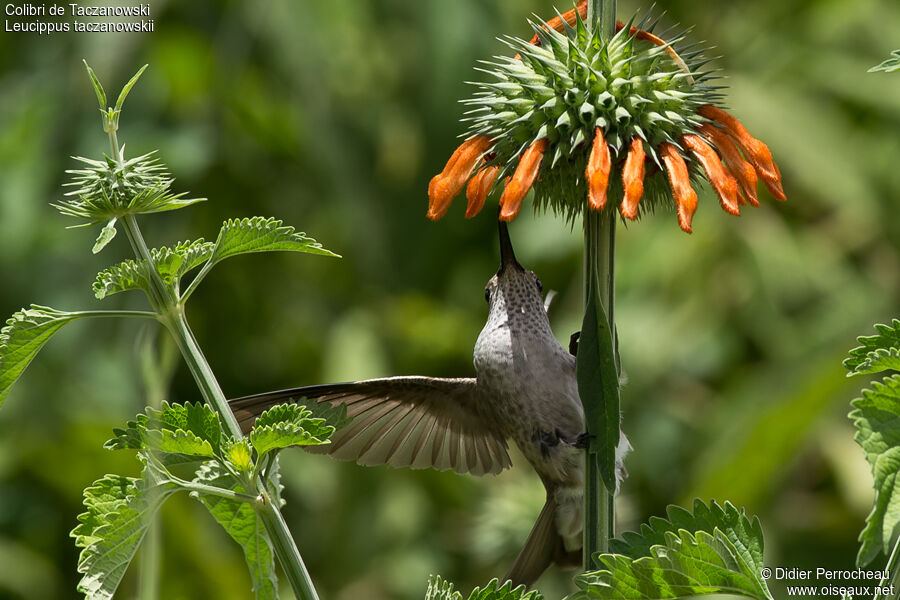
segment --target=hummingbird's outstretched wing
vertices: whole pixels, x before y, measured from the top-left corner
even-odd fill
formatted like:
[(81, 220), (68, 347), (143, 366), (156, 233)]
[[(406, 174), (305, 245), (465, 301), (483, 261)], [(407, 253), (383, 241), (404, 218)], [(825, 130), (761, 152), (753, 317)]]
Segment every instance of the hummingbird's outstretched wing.
[(476, 410), (477, 395), (476, 380), (471, 378), (445, 379), (426, 377), (391, 377), (355, 382), (309, 386), (271, 392), (230, 400), (230, 405), (243, 430), (248, 432), (256, 417), (273, 405), (305, 398), (334, 405), (345, 404), (351, 421), (334, 434), (329, 445), (306, 447), (309, 451), (327, 453), (338, 459), (349, 460), (368, 466), (387, 464), (394, 467), (431, 468), (475, 475), (496, 474), (511, 465), (506, 442), (502, 434), (487, 426)]

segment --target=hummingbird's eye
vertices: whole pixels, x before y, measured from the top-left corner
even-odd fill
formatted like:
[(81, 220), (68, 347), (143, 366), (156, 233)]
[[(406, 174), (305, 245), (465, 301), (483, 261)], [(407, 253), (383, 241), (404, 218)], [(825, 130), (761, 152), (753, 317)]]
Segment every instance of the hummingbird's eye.
[(485, 291), (485, 298), (486, 302), (490, 302), (490, 300), (491, 292), (489, 288), (486, 288)]

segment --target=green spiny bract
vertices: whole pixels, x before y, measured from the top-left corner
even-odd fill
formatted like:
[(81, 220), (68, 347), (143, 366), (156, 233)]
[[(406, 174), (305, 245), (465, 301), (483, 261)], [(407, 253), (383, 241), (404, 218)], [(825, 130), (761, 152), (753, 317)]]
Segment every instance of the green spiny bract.
[[(535, 188), (535, 206), (550, 208), (570, 218), (581, 213), (586, 204), (587, 188), (584, 175), (596, 127), (602, 128), (615, 165), (623, 161), (633, 137), (643, 139), (647, 155), (662, 172), (663, 166), (656, 149), (664, 141), (680, 147), (680, 138), (705, 120), (695, 113), (698, 107), (720, 101), (719, 88), (709, 85), (712, 73), (699, 71), (705, 63), (700, 50), (681, 48), (682, 67), (670, 54), (681, 37), (663, 47), (638, 38), (627, 24), (607, 42), (603, 42), (598, 30), (589, 33), (580, 17), (574, 27), (566, 25), (564, 34), (553, 30), (545, 22), (531, 23), (540, 43), (536, 46), (513, 36), (501, 40), (522, 58), (498, 57), (480, 70), (495, 77), (496, 82), (474, 83), (481, 90), (463, 102), (474, 107), (464, 119), (470, 122), (469, 136), (486, 135), (494, 141), (487, 163), (500, 166), (499, 178), (513, 173), (522, 152), (540, 138), (549, 140)], [(666, 195), (666, 182), (648, 172), (642, 210), (656, 203)], [(610, 198), (621, 197), (620, 178), (610, 176)]]
[(174, 194), (169, 190), (174, 180), (155, 156), (154, 152), (126, 160), (123, 147), (119, 152), (117, 160), (104, 155), (104, 160), (95, 160), (79, 157), (74, 157), (87, 166), (83, 169), (67, 170), (73, 179), (64, 185), (76, 188), (65, 195), (70, 198), (53, 205), (63, 214), (83, 220), (85, 225), (100, 223), (125, 215), (157, 212), (178, 209), (203, 199), (184, 199), (184, 193)]

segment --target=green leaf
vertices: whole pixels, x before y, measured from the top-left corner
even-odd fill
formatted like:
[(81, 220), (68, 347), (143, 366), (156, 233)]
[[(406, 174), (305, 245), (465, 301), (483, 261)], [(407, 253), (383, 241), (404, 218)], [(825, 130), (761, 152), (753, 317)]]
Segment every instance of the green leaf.
[(234, 219), (224, 222), (217, 239), (211, 261), (215, 263), (229, 257), (248, 253), (278, 251), (295, 251), (337, 257), (337, 255), (325, 249), (313, 239), (289, 226), (283, 226), (281, 221), (273, 218), (253, 217), (238, 220)]
[(146, 445), (148, 449), (170, 454), (178, 454), (196, 457), (214, 457), (215, 453), (210, 443), (191, 432), (178, 429), (174, 430), (164, 429), (148, 431), (146, 437), (147, 441)]
[(121, 111), (124, 101), (128, 94), (139, 79), (143, 72), (150, 66), (146, 64), (137, 71), (137, 72), (128, 82), (121, 91), (116, 103), (115, 110), (117, 113)]
[(312, 401), (304, 406), (305, 397), (298, 397), (290, 402), (274, 406), (263, 413), (255, 420), (254, 425), (259, 426), (266, 426), (286, 422), (299, 423), (308, 418), (323, 420), (334, 429), (339, 429), (351, 421), (347, 416), (347, 408), (345, 404), (333, 405), (327, 402), (320, 402)]
[(524, 585), (514, 587), (511, 581), (506, 581), (501, 587), (497, 578), (495, 578), (488, 583), (484, 588), (475, 588), (470, 595), (468, 600), (543, 600), (543, 596), (536, 590), (528, 591)]
[(900, 49), (891, 52), (891, 58), (887, 59), (878, 65), (869, 69), (868, 72), (876, 72), (880, 71), (889, 72), (894, 72), (900, 70)]
[[(514, 587), (511, 581), (507, 581), (501, 586), (498, 579), (494, 578), (483, 588), (476, 587), (469, 596), (467, 600), (543, 600), (543, 596), (536, 590), (528, 591), (524, 585)], [(438, 576), (430, 576), (425, 600), (462, 600), (462, 595), (459, 591), (455, 591), (453, 584)]]
[(759, 571), (763, 566), (763, 534), (758, 518), (750, 518), (743, 512), (727, 501), (724, 508), (713, 501), (709, 506), (698, 499), (694, 501), (693, 512), (674, 505), (667, 508), (667, 519), (654, 517), (641, 526), (640, 533), (626, 532), (618, 539), (610, 540), (610, 552), (634, 559), (652, 556), (652, 546), (666, 543), (666, 534), (684, 530), (695, 532), (701, 531), (711, 534), (718, 530), (738, 549), (744, 562)]
[(250, 433), (250, 441), (260, 457), (271, 451), (294, 446), (319, 445), (326, 443), (328, 439), (335, 431), (335, 427), (327, 424), (324, 418), (312, 418), (312, 412), (302, 405), (289, 403), (274, 406), (260, 415), (257, 419)]
[[(277, 599), (277, 580), (271, 542), (262, 522), (250, 504), (238, 501), (196, 492), (191, 493), (206, 506), (214, 518), (241, 547), (250, 571), (254, 591), (258, 600)], [(247, 493), (234, 476), (220, 468), (208, 463), (201, 468), (195, 481), (243, 493)]]
[(711, 594), (732, 594), (760, 600), (768, 600), (772, 598), (760, 574), (760, 565), (747, 565), (736, 545), (720, 530), (691, 532), (680, 528), (677, 532), (667, 531), (664, 536), (664, 543), (652, 546), (650, 555), (635, 559), (625, 555), (607, 554), (596, 557), (604, 568), (575, 577), (575, 581), (581, 591), (569, 597), (573, 600), (592, 598), (642, 600), (679, 598)]
[(882, 551), (888, 554), (900, 531), (898, 527), (900, 523), (900, 451), (900, 375), (895, 375), (872, 384), (872, 390), (862, 390), (862, 396), (851, 403), (854, 409), (849, 415), (857, 429), (855, 439), (864, 451), (873, 473), (876, 496), (873, 508), (859, 537), (861, 546), (857, 559), (858, 566), (868, 565)]
[(117, 219), (114, 216), (102, 229), (92, 249), (92, 254), (97, 254), (116, 236), (116, 227), (115, 227)]
[(592, 452), (598, 455), (601, 476), (608, 491), (616, 489), (616, 473), (615, 453), (619, 440), (619, 398), (618, 375), (615, 359), (615, 352), (606, 314), (599, 300), (599, 289), (595, 277), (592, 281), (579, 340), (576, 364), (576, 373), (579, 395), (584, 407), (587, 430), (592, 436), (590, 442)]
[(112, 475), (108, 475), (98, 480), (84, 491), (84, 504), (87, 510), (78, 517), (80, 523), (71, 533), (77, 546), (83, 549), (79, 557), (78, 571), (84, 575), (78, 585), (78, 590), (86, 595), (87, 600), (110, 600), (140, 544), (154, 514), (161, 504), (179, 488), (170, 482), (148, 484), (145, 480)]
[[(164, 282), (177, 286), (184, 274), (199, 266), (211, 256), (214, 244), (201, 239), (181, 242), (171, 248), (165, 247), (151, 249), (151, 255), (159, 273)], [(107, 269), (98, 274), (93, 285), (94, 294), (99, 299), (124, 291), (133, 290), (149, 290), (149, 272), (146, 261), (128, 260)]]
[(134, 421), (129, 421), (124, 429), (113, 429), (115, 437), (105, 443), (108, 449), (124, 449), (151, 450), (159, 452), (203, 458), (221, 455), (222, 435), (218, 415), (205, 403), (186, 403), (181, 405), (164, 402), (159, 410), (148, 407), (145, 414), (139, 414)]
[(878, 373), (886, 370), (895, 370), (900, 371), (900, 319), (894, 319), (890, 325), (876, 324), (875, 328), (878, 333), (873, 336), (863, 336), (856, 338), (862, 345), (850, 351), (849, 356), (842, 364), (851, 372), (847, 375)]
[(425, 600), (462, 600), (462, 596), (460, 592), (454, 590), (454, 586), (452, 583), (442, 579), (440, 575), (429, 576), (428, 587), (426, 591)]
[(51, 336), (67, 323), (87, 315), (83, 313), (74, 313), (61, 311), (48, 307), (32, 305), (13, 314), (6, 322), (6, 326), (0, 329), (0, 406), (17, 379)]
[(105, 111), (108, 108), (106, 104), (107, 100), (105, 92), (99, 80), (94, 72), (87, 62), (83, 58), (83, 63), (85, 66), (98, 100), (100, 107), (100, 109)]
[(245, 437), (233, 443), (228, 444), (225, 450), (225, 455), (227, 459), (239, 472), (246, 473), (251, 471), (253, 467), (252, 452)]

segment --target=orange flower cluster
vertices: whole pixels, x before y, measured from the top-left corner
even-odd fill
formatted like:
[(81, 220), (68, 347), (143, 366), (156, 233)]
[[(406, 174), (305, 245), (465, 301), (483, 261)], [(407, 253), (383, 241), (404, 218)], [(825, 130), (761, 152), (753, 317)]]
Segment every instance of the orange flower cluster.
[[(699, 163), (720, 199), (721, 206), (727, 213), (739, 215), (742, 204), (759, 205), (755, 184), (760, 178), (775, 198), (785, 200), (780, 173), (767, 146), (749, 134), (737, 119), (715, 106), (709, 104), (698, 107), (697, 114), (705, 119), (697, 128), (695, 133), (682, 135), (678, 144)], [(468, 181), (466, 218), (471, 218), (481, 210), (499, 172), (499, 167), (489, 164), (493, 142), (488, 136), (478, 135), (467, 140), (455, 151), (441, 173), (432, 178), (429, 187), (429, 205), (427, 217), (432, 220), (441, 219), (446, 213), (452, 200)], [(500, 220), (509, 221), (517, 216), (524, 198), (538, 177), (543, 157), (548, 145), (547, 139), (537, 139), (523, 152), (513, 175), (507, 178), (500, 200)], [(691, 187), (687, 162), (677, 146), (669, 141), (656, 147), (667, 175), (680, 227), (690, 234), (692, 218), (697, 206), (697, 194)], [(647, 156), (643, 140), (635, 136), (630, 142), (621, 172), (624, 194), (618, 209), (623, 217), (633, 220), (638, 218), (640, 201), (643, 195)], [(607, 203), (607, 192), (613, 165), (611, 155), (602, 128), (596, 127), (585, 174), (588, 191), (588, 205), (591, 210), (603, 210)], [(576, 21), (576, 13), (584, 17), (587, 2), (581, 2), (577, 8), (548, 22), (548, 26), (559, 31)], [(660, 46), (667, 43), (648, 32), (632, 28), (631, 34)], [(680, 67), (685, 64), (671, 48), (666, 49)], [(540, 44), (536, 35), (531, 44)]]

